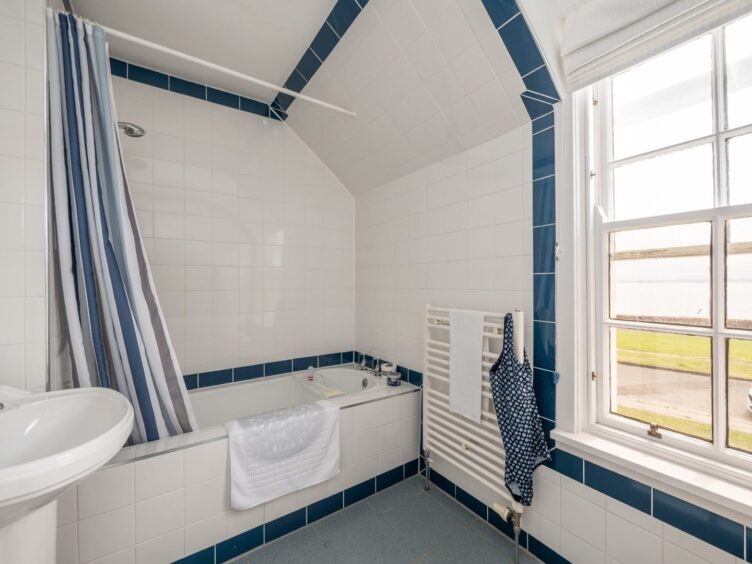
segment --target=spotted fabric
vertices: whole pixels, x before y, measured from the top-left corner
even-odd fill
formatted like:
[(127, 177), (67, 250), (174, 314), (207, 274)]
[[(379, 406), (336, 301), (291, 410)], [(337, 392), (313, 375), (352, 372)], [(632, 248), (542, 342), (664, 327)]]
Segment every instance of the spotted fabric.
[(504, 342), (500, 356), (491, 369), (489, 373), (494, 405), (506, 454), (505, 483), (515, 500), (526, 506), (531, 504), (533, 497), (533, 472), (537, 466), (551, 459), (538, 412), (533, 387), (533, 377), (526, 351), (522, 362), (518, 362), (515, 354), (513, 342), (513, 319), (511, 314), (506, 314), (504, 322)]

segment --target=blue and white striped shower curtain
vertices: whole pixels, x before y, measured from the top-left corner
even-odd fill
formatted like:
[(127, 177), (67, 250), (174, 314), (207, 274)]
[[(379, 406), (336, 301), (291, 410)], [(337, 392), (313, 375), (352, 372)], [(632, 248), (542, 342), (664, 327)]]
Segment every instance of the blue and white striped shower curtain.
[(69, 350), (73, 385), (77, 387), (98, 386), (116, 389), (130, 399), (136, 415), (131, 442), (140, 443), (197, 429), (185, 386), (159, 304), (139, 231), (123, 165), (110, 75), (108, 50), (103, 29), (73, 16), (48, 10), (47, 27), (49, 123), (52, 200), (53, 235), (59, 303)]

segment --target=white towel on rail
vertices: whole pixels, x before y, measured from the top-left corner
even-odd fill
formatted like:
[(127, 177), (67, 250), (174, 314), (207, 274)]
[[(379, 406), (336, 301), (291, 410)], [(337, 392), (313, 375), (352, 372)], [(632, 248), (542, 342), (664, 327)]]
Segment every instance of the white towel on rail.
[(281, 409), (228, 422), (224, 424), (229, 434), (231, 485), (231, 507), (242, 511), (298, 490), (323, 482), (340, 473), (340, 438), (339, 407), (328, 400), (321, 401)]
[(484, 316), (483, 312), (463, 310), (450, 310), (449, 317), (450, 339), (450, 365), (449, 406), (451, 411), (479, 423), (481, 419), (481, 415), (483, 328)]

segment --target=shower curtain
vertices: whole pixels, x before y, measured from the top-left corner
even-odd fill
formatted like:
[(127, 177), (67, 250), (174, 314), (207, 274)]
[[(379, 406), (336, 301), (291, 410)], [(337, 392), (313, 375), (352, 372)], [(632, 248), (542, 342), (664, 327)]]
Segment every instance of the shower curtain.
[(105, 33), (102, 28), (71, 15), (48, 10), (47, 25), (50, 173), (52, 192), (53, 249), (59, 312), (69, 352), (72, 385), (76, 387), (100, 386), (118, 390), (132, 402), (136, 414), (131, 442), (140, 443), (191, 431), (197, 428), (183, 380), (159, 304), (138, 227), (124, 169), (119, 141)]

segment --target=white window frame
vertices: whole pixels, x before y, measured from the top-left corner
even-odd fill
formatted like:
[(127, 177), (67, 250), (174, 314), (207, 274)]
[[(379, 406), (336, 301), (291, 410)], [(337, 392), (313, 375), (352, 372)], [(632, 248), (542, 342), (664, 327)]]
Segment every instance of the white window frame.
[[(713, 132), (706, 136), (615, 161), (612, 156), (610, 79), (600, 82), (585, 93), (580, 93), (580, 104), (593, 104), (592, 112), (576, 112), (590, 114), (592, 123), (579, 124), (581, 134), (591, 132), (595, 135), (594, 152), (589, 165), (591, 183), (586, 200), (588, 225), (587, 279), (593, 289), (588, 305), (588, 342), (594, 345), (588, 355), (588, 373), (597, 375), (587, 385), (587, 405), (585, 426), (589, 432), (618, 439), (632, 445), (671, 457), (686, 455), (692, 463), (718, 470), (718, 463), (728, 467), (722, 472), (725, 476), (748, 480), (752, 467), (752, 454), (727, 447), (726, 386), (726, 338), (752, 339), (752, 331), (725, 329), (725, 221), (732, 218), (752, 216), (752, 204), (728, 206), (728, 186), (726, 144), (728, 139), (752, 132), (752, 124), (728, 130), (721, 129), (725, 123), (725, 68), (723, 27), (711, 32), (713, 60), (712, 74)], [(664, 331), (712, 337), (713, 439), (711, 443), (662, 428), (660, 439), (648, 436), (648, 424), (610, 413), (609, 394), (613, 393), (610, 383), (611, 369), (607, 353), (610, 327)], [(609, 272), (608, 233), (633, 228), (655, 227), (708, 220), (712, 226), (711, 328), (610, 319), (608, 309)], [(651, 217), (612, 221), (608, 219), (612, 210), (613, 170), (616, 166), (708, 143), (713, 143), (715, 195), (713, 208)]]

